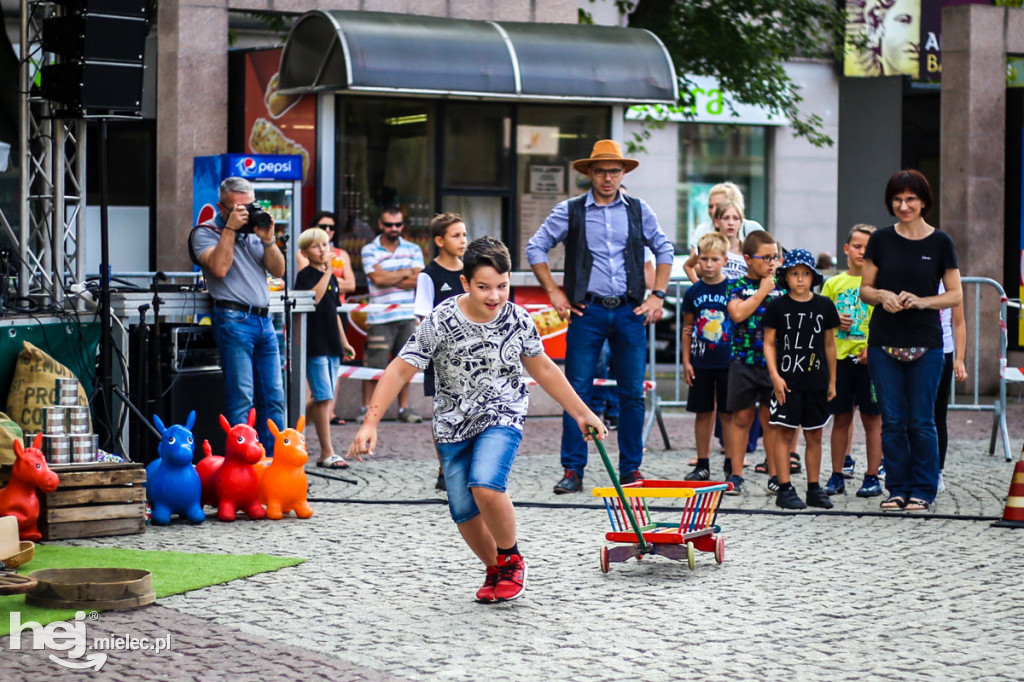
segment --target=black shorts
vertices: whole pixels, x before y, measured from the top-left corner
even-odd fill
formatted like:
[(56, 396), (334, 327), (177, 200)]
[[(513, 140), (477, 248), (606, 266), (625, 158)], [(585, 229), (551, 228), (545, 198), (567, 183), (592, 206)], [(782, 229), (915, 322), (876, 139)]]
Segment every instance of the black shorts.
[(695, 367), (693, 384), (688, 391), (686, 407), (687, 411), (700, 414), (715, 411), (717, 406), (719, 414), (728, 414), (727, 405), (728, 368), (705, 368)]
[(837, 361), (836, 378), (836, 397), (828, 403), (829, 413), (834, 415), (850, 413), (856, 407), (860, 409), (862, 415), (880, 415), (880, 409), (866, 363), (856, 363), (851, 356)]
[(801, 427), (805, 430), (817, 430), (823, 428), (831, 418), (827, 408), (827, 390), (795, 390), (787, 393), (785, 404), (780, 405), (773, 394), (769, 404), (770, 413), (769, 420), (770, 424), (784, 427), (795, 428)]
[(767, 405), (773, 390), (773, 386), (767, 368), (748, 365), (734, 360), (729, 369), (726, 408), (731, 413), (754, 407), (756, 403)]

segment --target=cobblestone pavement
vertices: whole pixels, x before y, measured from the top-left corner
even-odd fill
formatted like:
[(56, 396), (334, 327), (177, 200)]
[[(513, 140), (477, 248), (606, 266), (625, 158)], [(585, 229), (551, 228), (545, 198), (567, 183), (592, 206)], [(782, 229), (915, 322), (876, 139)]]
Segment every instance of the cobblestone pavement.
[[(163, 599), (157, 605), (129, 612), (105, 613), (89, 625), (89, 635), (173, 636), (171, 650), (162, 653), (113, 651), (97, 679), (185, 679), (478, 680), (512, 677), (528, 680), (695, 679), (773, 680), (950, 679), (1019, 679), (1020, 647), (1024, 632), (1018, 586), (1024, 570), (1024, 531), (1001, 530), (971, 518), (1000, 516), (1014, 465), (987, 453), (989, 417), (952, 412), (947, 484), (933, 513), (913, 517), (878, 513), (878, 500), (854, 497), (860, 474), (833, 513), (773, 514), (773, 499), (762, 491), (766, 476), (749, 473), (744, 495), (726, 499), (719, 520), (727, 544), (725, 564), (717, 565), (712, 555), (698, 553), (696, 569), (660, 556), (613, 564), (608, 575), (599, 572), (598, 557), (608, 519), (589, 492), (557, 498), (550, 490), (558, 475), (558, 419), (531, 418), (509, 487), (518, 509), (520, 545), (529, 563), (528, 593), (518, 602), (486, 606), (471, 601), (483, 572), (459, 539), (433, 486), (437, 470), (427, 425), (384, 424), (378, 456), (330, 478), (312, 476), (313, 519), (151, 527), (142, 535), (73, 541), (69, 544), (234, 553), (260, 552), (309, 558), (305, 564)], [(685, 473), (692, 450), (692, 418), (676, 411), (665, 416), (674, 450), (664, 452), (655, 434), (643, 470), (648, 477), (669, 478)], [(9, 638), (1, 638), (0, 675), (5, 679), (46, 679), (87, 673), (67, 671), (46, 659), (46, 651), (10, 651)], [(1011, 405), (1013, 452), (1024, 436), (1024, 406)], [(595, 451), (585, 487), (608, 482)], [(333, 428), (335, 448), (346, 447), (356, 427)], [(793, 477), (802, 491), (805, 476)]]

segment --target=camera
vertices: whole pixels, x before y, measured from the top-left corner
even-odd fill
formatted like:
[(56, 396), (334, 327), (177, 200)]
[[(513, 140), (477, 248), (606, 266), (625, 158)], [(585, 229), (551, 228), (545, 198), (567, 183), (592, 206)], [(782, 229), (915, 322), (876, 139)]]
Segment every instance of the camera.
[(252, 234), (255, 228), (266, 228), (272, 225), (272, 217), (257, 204), (255, 202), (245, 206), (248, 214), (248, 219), (245, 225), (239, 230), (239, 234)]

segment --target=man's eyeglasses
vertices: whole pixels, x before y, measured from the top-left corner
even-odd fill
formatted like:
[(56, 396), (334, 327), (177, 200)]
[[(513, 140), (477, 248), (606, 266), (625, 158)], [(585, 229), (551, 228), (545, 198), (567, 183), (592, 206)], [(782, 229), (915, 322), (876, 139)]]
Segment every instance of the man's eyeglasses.
[(322, 223), (315, 226), (319, 228), (326, 230), (332, 230), (336, 227), (335, 226), (334, 224), (324, 224)]
[(768, 255), (764, 256), (754, 255), (750, 258), (761, 260), (769, 264), (777, 262), (781, 259), (776, 255)]
[(400, 227), (403, 225), (403, 221), (393, 222), (391, 222), (381, 221), (381, 224), (385, 227)]
[(599, 178), (603, 177), (618, 178), (623, 172), (623, 168), (614, 168), (608, 169), (592, 168), (591, 171), (593, 175)]

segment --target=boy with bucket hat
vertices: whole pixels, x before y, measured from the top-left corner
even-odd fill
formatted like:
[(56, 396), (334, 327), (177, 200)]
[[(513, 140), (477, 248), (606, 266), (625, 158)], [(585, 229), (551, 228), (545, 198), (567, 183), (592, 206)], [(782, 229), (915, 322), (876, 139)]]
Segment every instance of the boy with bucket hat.
[[(623, 484), (639, 480), (643, 451), (642, 435), (644, 416), (643, 382), (645, 373), (647, 333), (644, 325), (660, 320), (673, 258), (673, 246), (660, 227), (655, 214), (643, 200), (627, 195), (619, 189), (624, 175), (639, 166), (637, 160), (623, 157), (620, 145), (613, 140), (600, 140), (595, 143), (590, 157), (573, 162), (574, 169), (590, 177), (592, 187), (586, 194), (558, 203), (526, 246), (526, 254), (534, 274), (560, 317), (569, 320), (566, 342), (565, 375), (576, 392), (589, 404), (601, 349), (607, 339), (614, 362), (620, 406), (618, 440), (620, 454), (619, 471)], [(565, 474), (554, 487), (554, 494), (580, 492), (588, 451), (576, 421), (564, 413), (560, 460)], [(565, 243), (565, 267), (563, 288), (555, 284), (548, 262), (548, 252), (559, 243)], [(647, 295), (644, 274), (644, 246), (654, 252), (657, 264), (653, 293)]]
[(769, 423), (782, 430), (781, 440), (788, 443), (794, 429), (803, 428), (806, 445), (805, 461), (808, 486), (805, 504), (798, 496), (789, 479), (788, 467), (776, 467), (779, 483), (776, 505), (785, 509), (802, 509), (808, 506), (830, 508), (834, 505), (819, 484), (823, 429), (831, 418), (827, 404), (835, 395), (836, 359), (835, 330), (841, 325), (838, 313), (831, 299), (814, 293), (812, 289), (822, 283), (823, 277), (816, 268), (814, 256), (807, 249), (795, 249), (787, 253), (776, 274), (787, 284), (788, 293), (772, 302), (764, 314), (764, 355), (774, 390), (769, 406), (770, 412)]

